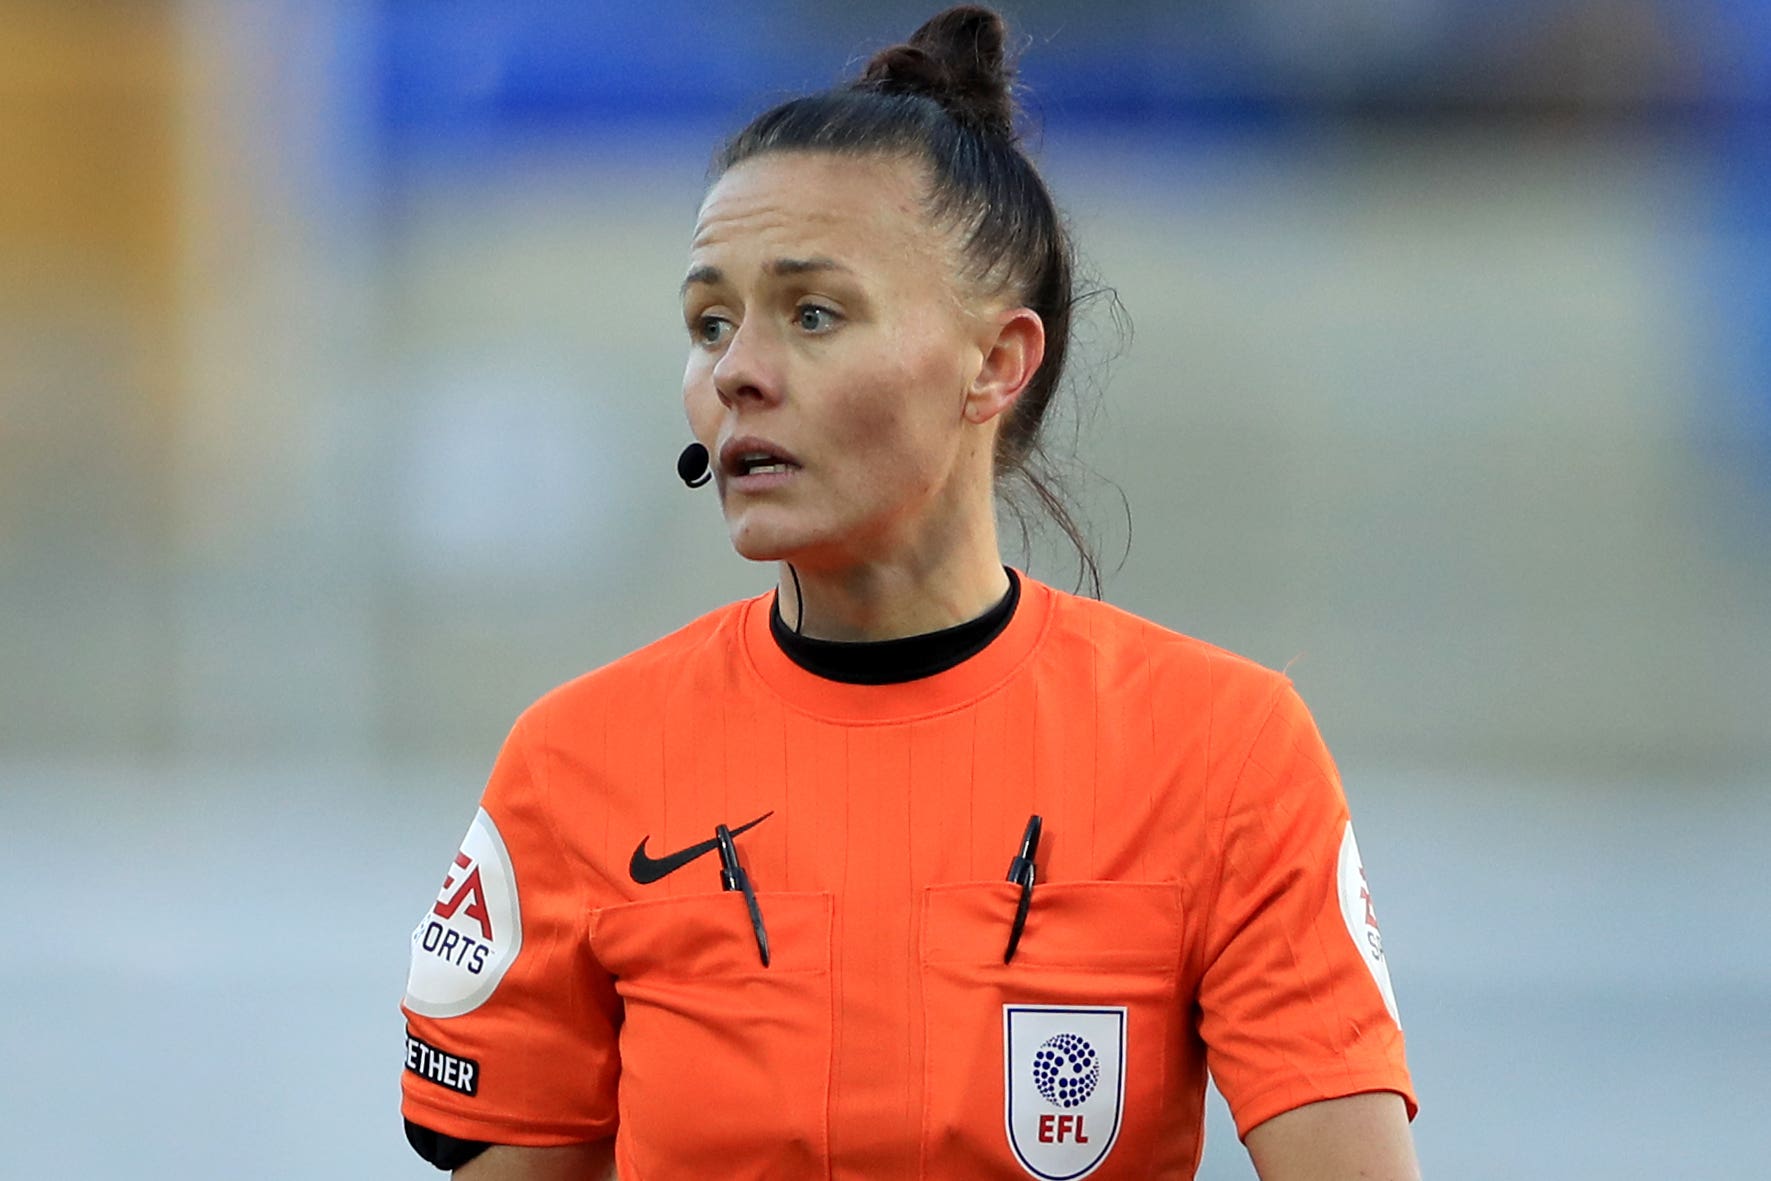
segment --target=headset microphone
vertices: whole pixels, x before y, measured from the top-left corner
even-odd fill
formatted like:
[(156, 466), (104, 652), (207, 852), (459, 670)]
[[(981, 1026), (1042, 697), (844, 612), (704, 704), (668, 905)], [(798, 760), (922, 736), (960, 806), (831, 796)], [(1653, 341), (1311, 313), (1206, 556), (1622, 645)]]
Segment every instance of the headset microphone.
[(689, 488), (698, 488), (711, 480), (710, 457), (707, 448), (699, 442), (692, 442), (683, 449), (677, 461), (677, 474)]

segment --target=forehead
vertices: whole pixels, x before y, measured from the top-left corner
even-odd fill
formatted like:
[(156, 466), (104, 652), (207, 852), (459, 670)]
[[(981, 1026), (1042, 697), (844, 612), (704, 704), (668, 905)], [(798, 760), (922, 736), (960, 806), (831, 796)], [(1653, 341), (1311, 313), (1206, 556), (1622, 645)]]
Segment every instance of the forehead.
[(882, 156), (853, 157), (822, 153), (781, 152), (756, 157), (730, 168), (713, 186), (702, 203), (690, 249), (693, 260), (752, 251), (764, 256), (830, 256), (854, 266), (913, 258), (921, 264), (944, 245), (945, 236), (930, 221), (922, 202), (926, 186), (924, 170), (910, 159)]

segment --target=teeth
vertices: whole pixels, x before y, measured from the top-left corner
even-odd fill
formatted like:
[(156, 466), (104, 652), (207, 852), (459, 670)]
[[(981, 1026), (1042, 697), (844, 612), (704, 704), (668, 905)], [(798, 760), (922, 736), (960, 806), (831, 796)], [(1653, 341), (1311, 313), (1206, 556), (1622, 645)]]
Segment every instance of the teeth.
[(739, 455), (737, 462), (741, 475), (760, 474), (777, 474), (785, 472), (794, 466), (775, 455), (763, 452), (755, 452)]

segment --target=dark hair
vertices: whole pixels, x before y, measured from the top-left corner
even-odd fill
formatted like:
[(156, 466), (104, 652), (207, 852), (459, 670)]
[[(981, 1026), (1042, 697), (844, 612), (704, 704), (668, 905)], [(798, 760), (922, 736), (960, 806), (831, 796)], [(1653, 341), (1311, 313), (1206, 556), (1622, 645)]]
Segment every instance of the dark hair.
[(924, 23), (907, 42), (875, 53), (859, 79), (839, 88), (794, 99), (761, 114), (726, 144), (716, 159), (714, 177), (745, 160), (771, 152), (808, 151), (848, 155), (901, 154), (925, 162), (931, 175), (927, 204), (933, 220), (958, 229), (969, 278), (990, 290), (1010, 293), (1039, 316), (1045, 328), (1045, 357), (998, 432), (994, 459), (997, 477), (1019, 476), (1078, 553), (1083, 581), (1099, 596), (1102, 582), (1093, 549), (1050, 475), (1040, 446), (1041, 428), (1063, 372), (1075, 302), (1073, 250), (1062, 220), (1040, 174), (1018, 144), (1012, 66), (1005, 59), (1006, 26), (997, 12), (967, 5), (948, 9)]

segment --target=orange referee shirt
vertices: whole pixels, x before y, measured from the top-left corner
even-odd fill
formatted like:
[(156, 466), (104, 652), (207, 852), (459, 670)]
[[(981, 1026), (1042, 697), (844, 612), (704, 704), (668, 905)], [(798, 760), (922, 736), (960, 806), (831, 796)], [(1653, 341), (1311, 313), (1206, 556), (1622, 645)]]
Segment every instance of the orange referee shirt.
[[(687, 1178), (1192, 1178), (1199, 1161), (1208, 1066), (1242, 1131), (1310, 1101), (1375, 1090), (1398, 1091), (1415, 1108), (1379, 934), (1336, 771), (1304, 706), (1283, 676), (1125, 613), (1024, 580), (1016, 614), (983, 652), (934, 677), (878, 687), (829, 682), (794, 665), (771, 636), (769, 595), (735, 604), (542, 698), (516, 723), (436, 901), (413, 932), (403, 1112), (411, 1121), (458, 1138), (522, 1145), (562, 1144), (614, 1136), (623, 1181)], [(1004, 876), (1032, 813), (1045, 821), (1024, 932), (1011, 962), (1003, 958), (1022, 892)], [(715, 827), (730, 827), (769, 941), (767, 967), (742, 893), (722, 889)]]

